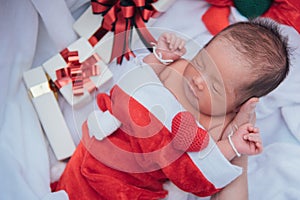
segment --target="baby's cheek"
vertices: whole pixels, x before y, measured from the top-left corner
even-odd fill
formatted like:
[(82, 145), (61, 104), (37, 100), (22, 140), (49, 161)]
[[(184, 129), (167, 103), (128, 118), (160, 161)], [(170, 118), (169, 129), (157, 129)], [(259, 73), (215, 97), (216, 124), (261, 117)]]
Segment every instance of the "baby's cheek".
[(225, 115), (227, 112), (227, 105), (229, 105), (227, 99), (225, 97), (218, 95), (212, 95), (211, 100), (210, 98), (211, 104), (211, 109), (212, 114), (217, 115)]

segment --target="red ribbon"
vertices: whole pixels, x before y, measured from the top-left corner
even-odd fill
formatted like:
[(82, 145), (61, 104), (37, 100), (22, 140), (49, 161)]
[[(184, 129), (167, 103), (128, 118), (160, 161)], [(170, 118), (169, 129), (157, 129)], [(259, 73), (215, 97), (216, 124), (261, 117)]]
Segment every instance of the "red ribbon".
[(63, 87), (71, 82), (72, 82), (72, 88), (74, 97), (75, 96), (83, 95), (84, 91), (85, 87), (90, 93), (96, 89), (95, 85), (90, 79), (91, 76), (95, 76), (100, 74), (100, 70), (96, 63), (100, 60), (99, 55), (95, 54), (91, 56), (81, 63), (79, 61), (78, 51), (70, 51), (67, 49), (65, 49), (60, 53), (64, 59), (67, 63), (66, 67), (56, 70), (56, 73), (57, 79), (55, 83), (58, 88), (62, 88)]
[(88, 41), (94, 46), (106, 33), (110, 31), (114, 32), (114, 37), (112, 53), (111, 57), (111, 61), (115, 58), (117, 58), (117, 63), (121, 65), (124, 55), (127, 60), (129, 60), (131, 56), (135, 56), (130, 47), (131, 37), (133, 28), (136, 28), (139, 36), (146, 47), (151, 51), (152, 51), (151, 43), (156, 42), (156, 41), (151, 34), (147, 29), (145, 23), (157, 12), (151, 4), (158, 0), (95, 0), (91, 0), (91, 4), (92, 8), (94, 14), (102, 14), (103, 18), (101, 26)]

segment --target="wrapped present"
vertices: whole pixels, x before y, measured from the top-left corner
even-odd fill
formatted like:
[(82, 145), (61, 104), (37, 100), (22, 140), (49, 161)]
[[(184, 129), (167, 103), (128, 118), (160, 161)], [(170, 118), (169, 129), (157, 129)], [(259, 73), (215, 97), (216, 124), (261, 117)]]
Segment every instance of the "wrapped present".
[(102, 85), (102, 89), (108, 89), (105, 87), (109, 86), (108, 81), (112, 78), (112, 74), (108, 67), (98, 55), (94, 51), (92, 46), (88, 43), (86, 39), (81, 38), (76, 41), (58, 54), (51, 58), (43, 64), (45, 70), (51, 79), (59, 89), (60, 93), (64, 96), (68, 103), (76, 108), (80, 107), (86, 104), (92, 100), (92, 96), (91, 93), (96, 90)]
[[(175, 0), (135, 0), (123, 1), (117, 0), (113, 1), (103, 0), (92, 0), (90, 6), (73, 25), (74, 30), (81, 36), (87, 39), (95, 48), (95, 50), (103, 59), (107, 63), (111, 62), (114, 58), (117, 58), (117, 63), (121, 65), (124, 56), (128, 61), (131, 56), (135, 56), (130, 48), (131, 43), (137, 39), (141, 39), (145, 46), (151, 51), (152, 47), (151, 43), (155, 43), (156, 41), (146, 27), (146, 22), (149, 26), (156, 20), (152, 19), (159, 16), (159, 14), (165, 12)], [(100, 40), (103, 41), (100, 46), (95, 46)], [(136, 32), (133, 32), (133, 28), (135, 28)]]
[(75, 150), (75, 145), (64, 118), (54, 94), (50, 88), (48, 80), (44, 71), (42, 67), (38, 67), (24, 73), (23, 78), (36, 111), (38, 115), (44, 131), (51, 147), (55, 155), (58, 160), (63, 160), (71, 156)]

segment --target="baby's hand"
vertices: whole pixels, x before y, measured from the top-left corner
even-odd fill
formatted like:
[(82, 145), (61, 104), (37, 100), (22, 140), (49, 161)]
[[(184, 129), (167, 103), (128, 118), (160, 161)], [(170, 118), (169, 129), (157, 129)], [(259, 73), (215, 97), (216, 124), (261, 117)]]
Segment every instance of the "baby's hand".
[(240, 154), (251, 155), (255, 155), (261, 153), (263, 149), (262, 142), (262, 138), (261, 140), (259, 129), (255, 127), (248, 123), (241, 126), (238, 129), (234, 134), (232, 137), (232, 141), (234, 144), (237, 150)]
[(161, 34), (159, 38), (157, 43), (157, 47), (156, 51), (159, 55), (160, 52), (162, 55), (162, 59), (167, 60), (173, 60), (173, 61), (177, 60), (186, 53), (185, 42), (185, 40), (177, 36), (173, 33), (170, 33), (166, 32), (162, 34)]

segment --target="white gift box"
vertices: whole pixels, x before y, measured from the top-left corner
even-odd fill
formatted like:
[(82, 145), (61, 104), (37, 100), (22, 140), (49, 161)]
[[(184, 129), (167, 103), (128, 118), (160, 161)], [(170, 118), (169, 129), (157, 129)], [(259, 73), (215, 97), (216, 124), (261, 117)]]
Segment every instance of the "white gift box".
[(64, 118), (54, 94), (51, 90), (49, 84), (48, 80), (44, 71), (42, 67), (38, 67), (24, 73), (23, 78), (34, 106), (39, 118), (50, 145), (55, 155), (58, 160), (62, 160), (67, 158), (71, 156), (75, 150), (75, 145)]
[[(77, 19), (73, 25), (73, 29), (82, 37), (88, 40), (99, 28), (101, 25), (102, 19), (103, 19), (102, 15), (95, 15), (93, 14), (91, 6), (89, 6), (85, 12)], [(95, 50), (99, 56), (103, 59), (105, 63), (109, 63), (110, 61), (113, 43), (112, 39), (109, 38), (113, 36), (113, 33), (107, 33), (101, 40), (105, 41), (106, 42), (102, 43), (101, 48), (96, 48), (95, 46)]]
[[(83, 95), (74, 95), (72, 82), (70, 82), (58, 89), (60, 92), (70, 105), (74, 106), (76, 108), (80, 107), (86, 104), (92, 100), (92, 96), (87, 88), (83, 87)], [(104, 90), (107, 89), (108, 85), (107, 83), (113, 76), (107, 65), (103, 61), (101, 57), (97, 64), (100, 69), (100, 74), (98, 75), (88, 77), (97, 89), (102, 86)], [(76, 41), (66, 48), (70, 51), (78, 51), (79, 61), (81, 63), (87, 59), (95, 54), (93, 47), (89, 44), (87, 40), (82, 38)], [(43, 65), (46, 72), (53, 81), (53, 82), (57, 81), (57, 77), (56, 72), (58, 70), (66, 67), (67, 63), (64, 59), (61, 54), (58, 54), (46, 61)]]
[[(91, 5), (89, 6), (85, 12), (81, 15), (73, 25), (73, 29), (82, 37), (86, 38), (88, 40), (92, 37), (95, 32), (100, 28), (102, 23), (103, 17), (101, 14), (93, 14)], [(109, 32), (103, 36), (100, 41), (101, 41), (101, 45), (98, 45), (100, 42), (96, 45), (95, 46), (95, 51), (96, 51), (98, 55), (100, 55), (104, 62), (109, 63), (111, 58), (112, 51), (113, 45), (113, 40), (114, 34), (113, 32)], [(160, 12), (161, 13), (166, 12), (168, 8), (172, 5), (175, 0), (160, 0), (152, 4), (152, 5), (158, 12), (158, 16)], [(133, 31), (131, 42), (132, 43), (137, 40), (139, 39), (138, 35), (136, 31)], [(154, 18), (150, 18), (148, 22), (144, 24), (146, 24), (146, 26), (150, 26), (154, 23), (156, 19)]]

